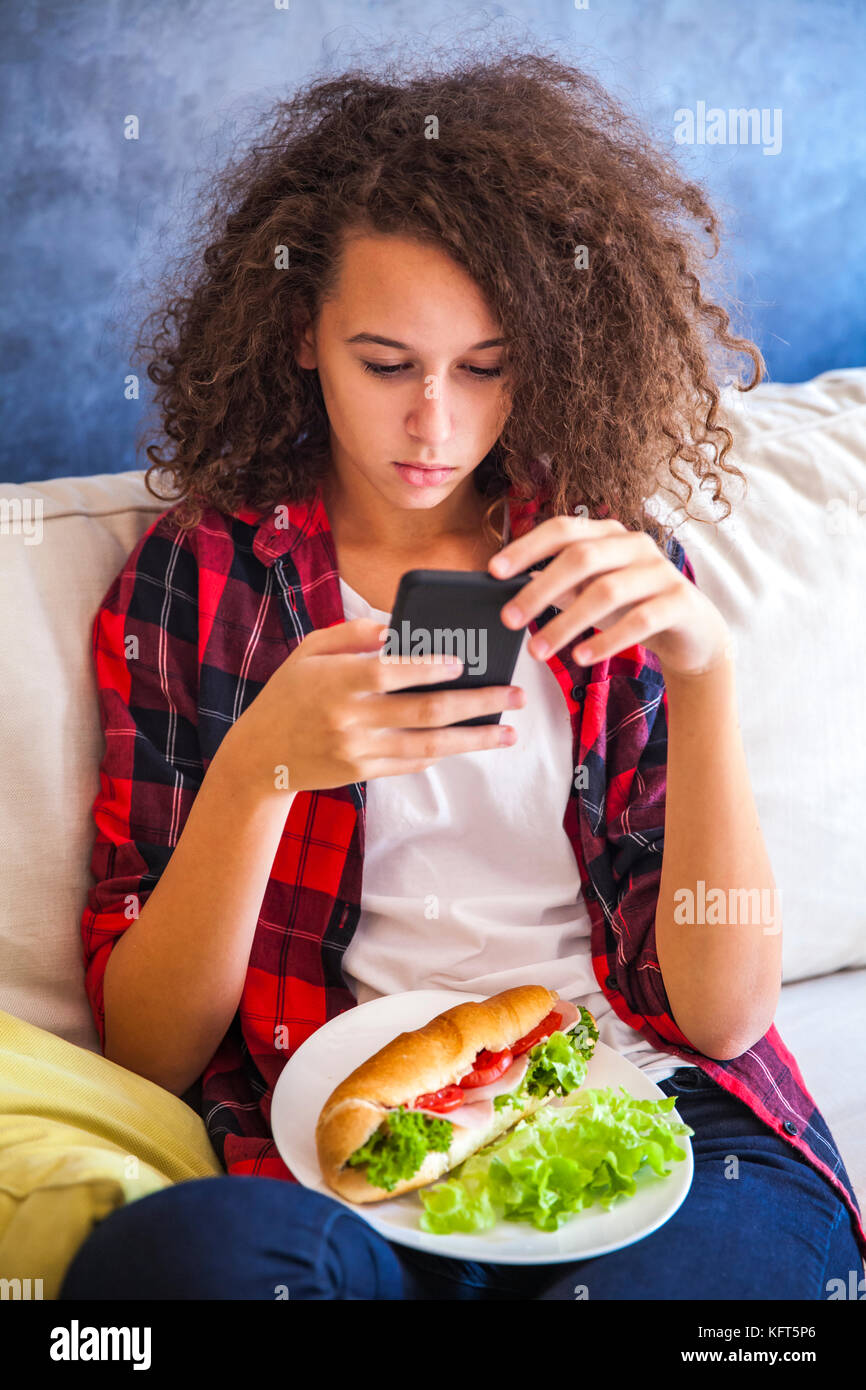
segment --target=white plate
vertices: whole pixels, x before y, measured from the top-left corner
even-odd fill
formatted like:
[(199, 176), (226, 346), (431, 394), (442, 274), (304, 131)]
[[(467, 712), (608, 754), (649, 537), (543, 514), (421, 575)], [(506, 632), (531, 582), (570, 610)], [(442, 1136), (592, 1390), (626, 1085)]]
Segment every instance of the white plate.
[[(606, 1210), (597, 1203), (574, 1216), (555, 1232), (541, 1232), (528, 1223), (503, 1221), (478, 1234), (429, 1235), (418, 1227), (424, 1208), (416, 1191), (372, 1204), (355, 1204), (334, 1193), (323, 1180), (315, 1148), (315, 1126), (324, 1103), (335, 1087), (356, 1067), (402, 1031), (417, 1029), (457, 1003), (482, 1000), (488, 996), (443, 990), (423, 990), (390, 995), (350, 1009), (315, 1031), (288, 1060), (272, 1092), (271, 1129), (281, 1157), (298, 1181), (345, 1205), (391, 1242), (458, 1259), (503, 1264), (557, 1263), (587, 1259), (625, 1247), (654, 1232), (676, 1212), (688, 1193), (694, 1172), (690, 1136), (674, 1136), (686, 1155), (683, 1162), (672, 1163), (668, 1177), (660, 1177), (646, 1164), (635, 1176), (637, 1191)], [(661, 1089), (622, 1055), (598, 1041), (583, 1084), (587, 1087), (624, 1087), (637, 1099), (665, 1099)]]

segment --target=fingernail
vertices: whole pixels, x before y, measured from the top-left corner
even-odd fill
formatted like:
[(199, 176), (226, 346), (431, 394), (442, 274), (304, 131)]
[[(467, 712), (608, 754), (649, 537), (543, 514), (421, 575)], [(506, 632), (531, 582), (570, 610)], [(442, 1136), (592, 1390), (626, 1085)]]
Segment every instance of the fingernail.
[(502, 725), (499, 731), (499, 741), (500, 745), (509, 744), (514, 741), (516, 736), (510, 725)]

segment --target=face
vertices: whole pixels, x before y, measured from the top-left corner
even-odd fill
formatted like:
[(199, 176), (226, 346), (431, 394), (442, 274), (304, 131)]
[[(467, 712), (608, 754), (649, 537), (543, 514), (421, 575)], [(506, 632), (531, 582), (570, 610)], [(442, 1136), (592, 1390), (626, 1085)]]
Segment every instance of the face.
[(309, 328), (297, 355), (300, 366), (317, 369), (330, 424), (333, 469), (342, 491), (369, 513), (373, 506), (405, 512), (442, 508), (449, 516), (474, 489), (471, 475), (499, 437), (510, 407), (503, 365), (501, 330), (473, 280), (442, 251), (399, 236), (355, 235), (346, 240), (336, 297), (324, 302), (317, 323)]

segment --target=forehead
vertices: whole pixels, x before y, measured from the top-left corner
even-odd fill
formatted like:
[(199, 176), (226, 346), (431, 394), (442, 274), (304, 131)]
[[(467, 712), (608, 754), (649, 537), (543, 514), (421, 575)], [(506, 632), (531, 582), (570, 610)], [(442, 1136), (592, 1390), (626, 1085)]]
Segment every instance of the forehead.
[(498, 334), (499, 325), (474, 279), (440, 248), (405, 237), (386, 235), (348, 236), (342, 251), (336, 297), (323, 305), (323, 311), (340, 330), (378, 332), (411, 344), (426, 336), (456, 338), (473, 343)]

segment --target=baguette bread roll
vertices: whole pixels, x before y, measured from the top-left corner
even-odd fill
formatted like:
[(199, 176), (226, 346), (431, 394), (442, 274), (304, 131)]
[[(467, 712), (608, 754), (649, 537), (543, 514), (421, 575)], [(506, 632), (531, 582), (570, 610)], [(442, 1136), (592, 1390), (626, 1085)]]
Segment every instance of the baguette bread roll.
[(534, 1029), (553, 1009), (560, 996), (543, 986), (529, 985), (508, 989), (480, 1003), (468, 1002), (450, 1008), (419, 1029), (400, 1034), (355, 1069), (329, 1096), (320, 1113), (315, 1135), (318, 1158), (325, 1182), (338, 1194), (355, 1203), (381, 1201), (431, 1183), (523, 1119), (551, 1101), (552, 1096), (530, 1097), (523, 1108), (504, 1106), (487, 1127), (460, 1127), (458, 1110), (441, 1115), (455, 1124), (450, 1149), (445, 1153), (430, 1151), (414, 1175), (399, 1182), (390, 1192), (369, 1182), (362, 1167), (346, 1167), (348, 1158), (368, 1140), (380, 1126), (389, 1108), (412, 1105), (414, 1098), (457, 1083), (472, 1070), (478, 1051), (500, 1052)]

